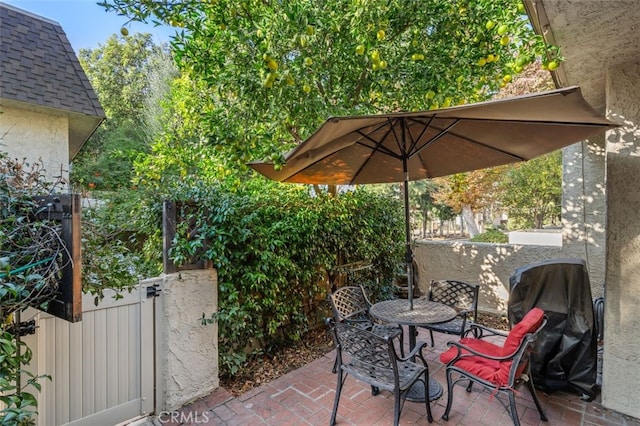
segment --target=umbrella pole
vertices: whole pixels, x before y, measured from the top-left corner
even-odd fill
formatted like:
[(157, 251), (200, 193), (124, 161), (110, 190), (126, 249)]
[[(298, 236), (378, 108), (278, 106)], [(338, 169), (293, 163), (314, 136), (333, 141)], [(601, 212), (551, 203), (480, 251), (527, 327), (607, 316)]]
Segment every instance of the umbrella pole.
[(407, 275), (408, 293), (408, 297), (410, 310), (413, 310), (413, 256), (411, 246), (410, 214), (409, 201), (409, 192), (408, 188), (409, 180), (407, 168), (407, 160), (403, 159), (403, 164), (405, 175), (404, 187), (403, 188), (404, 193), (405, 215), (405, 227), (406, 243), (405, 258)]

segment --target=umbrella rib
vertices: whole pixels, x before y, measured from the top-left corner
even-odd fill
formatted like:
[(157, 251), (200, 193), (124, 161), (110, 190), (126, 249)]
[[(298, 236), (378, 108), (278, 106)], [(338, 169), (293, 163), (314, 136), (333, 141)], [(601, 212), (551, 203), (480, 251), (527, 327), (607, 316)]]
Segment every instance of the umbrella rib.
[[(439, 131), (439, 133), (427, 141), (412, 153), (409, 158), (413, 157), (413, 156), (418, 154), (425, 148), (430, 145), (434, 143), (442, 137), (448, 134), (456, 134), (451, 132), (450, 133), (450, 129), (460, 122), (460, 119), (455, 119), (455, 121), (443, 129), (434, 126), (433, 128)], [(461, 136), (455, 135), (459, 137)]]
[[(371, 159), (373, 155), (373, 153), (378, 152), (397, 158), (399, 158), (393, 151), (389, 150), (382, 144), (383, 142), (392, 130), (391, 128), (384, 136), (384, 137), (377, 141), (372, 138), (367, 134), (363, 133), (361, 130), (357, 130), (357, 133), (374, 144), (373, 147), (366, 144), (360, 141), (358, 141), (355, 143), (372, 150), (372, 155), (367, 156), (366, 160), (362, 163), (358, 169), (354, 174), (350, 182), (351, 186)], [(378, 129), (382, 127), (381, 125)]]
[[(416, 122), (423, 126), (422, 130), (419, 136), (415, 139), (411, 138), (411, 145), (408, 151), (410, 154), (411, 152), (415, 153), (423, 148), (416, 150), (415, 149), (418, 143), (423, 137), (427, 130), (431, 127), (432, 123), (436, 116), (432, 115), (426, 123), (421, 120), (413, 118), (409, 118), (411, 121)], [(411, 133), (408, 134), (411, 136)]]
[(493, 152), (497, 152), (505, 155), (520, 161), (524, 161), (525, 158), (512, 153), (478, 141), (449, 130), (455, 123), (442, 130), (436, 137), (435, 137), (428, 141), (421, 148), (416, 151), (416, 155), (423, 149), (427, 146), (434, 142), (442, 136), (447, 133), (453, 135), (474, 145), (483, 147)]
[[(378, 141), (372, 138), (367, 134), (364, 133), (360, 130), (355, 131), (366, 139), (374, 144), (374, 146), (371, 146), (359, 140), (355, 143), (360, 145), (372, 150), (374, 152), (380, 152), (387, 155), (398, 159), (402, 158), (397, 154), (383, 145), (382, 144), (384, 140), (392, 131), (392, 129), (389, 129), (382, 139)], [(381, 126), (377, 128), (381, 128), (385, 125), (381, 125)]]

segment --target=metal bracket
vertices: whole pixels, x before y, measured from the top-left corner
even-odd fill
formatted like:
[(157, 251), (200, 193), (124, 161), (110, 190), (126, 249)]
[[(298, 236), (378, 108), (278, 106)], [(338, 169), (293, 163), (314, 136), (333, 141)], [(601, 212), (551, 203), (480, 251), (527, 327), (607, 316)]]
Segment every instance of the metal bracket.
[(22, 322), (12, 325), (12, 334), (22, 336), (30, 335), (35, 333), (37, 328), (35, 320), (31, 320)]
[(146, 287), (146, 292), (147, 298), (155, 297), (159, 296), (162, 290), (159, 287), (161, 286), (158, 284), (154, 284), (154, 285)]

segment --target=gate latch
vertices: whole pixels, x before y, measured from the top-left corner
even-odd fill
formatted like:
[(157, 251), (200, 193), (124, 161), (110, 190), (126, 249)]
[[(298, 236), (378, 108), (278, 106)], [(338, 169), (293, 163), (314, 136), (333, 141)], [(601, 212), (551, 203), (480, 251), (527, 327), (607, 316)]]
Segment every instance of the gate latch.
[(146, 292), (147, 298), (155, 297), (159, 296), (162, 290), (159, 288), (159, 284), (154, 284), (154, 285), (146, 287)]

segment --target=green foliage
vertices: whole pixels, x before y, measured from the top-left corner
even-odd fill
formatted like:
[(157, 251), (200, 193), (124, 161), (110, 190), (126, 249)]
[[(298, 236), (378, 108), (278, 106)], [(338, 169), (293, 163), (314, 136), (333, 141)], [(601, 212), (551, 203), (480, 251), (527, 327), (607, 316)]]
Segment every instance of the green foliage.
[(161, 216), (155, 205), (144, 200), (142, 193), (122, 190), (117, 193), (96, 192), (100, 199), (89, 200), (93, 204), (83, 209), (82, 231), (83, 235), (83, 265), (82, 284), (83, 292), (94, 295), (96, 305), (104, 296), (104, 290), (109, 289), (116, 291), (115, 297), (119, 298), (121, 293), (135, 287), (141, 278), (158, 275), (161, 271), (162, 243), (156, 244), (160, 239)]
[(500, 187), (503, 192), (501, 199), (502, 203), (509, 213), (509, 219), (517, 229), (535, 228), (540, 229), (545, 225), (553, 222), (561, 215), (562, 191), (562, 151), (557, 151), (518, 165), (507, 172), (500, 181)]
[(235, 162), (235, 168), (241, 169), (247, 161), (269, 157), (280, 162), (280, 154), (306, 138), (329, 116), (435, 108), (490, 98), (528, 63), (539, 57), (545, 62), (562, 60), (556, 47), (546, 45), (541, 37), (534, 34), (519, 0), (430, 1), (344, 0), (313, 2), (302, 0), (275, 3), (252, 0), (240, 2), (228, 0), (206, 1), (152, 2), (137, 0), (109, 0), (99, 3), (107, 9), (140, 21), (151, 20), (176, 26), (185, 29), (172, 41), (172, 48), (180, 68), (203, 87), (204, 95), (185, 99), (184, 107), (197, 113), (199, 119), (190, 121), (200, 135), (207, 135), (208, 143), (218, 147), (221, 157)]
[(31, 351), (18, 338), (13, 322), (13, 314), (31, 306), (44, 308), (53, 297), (58, 285), (64, 248), (60, 235), (61, 227), (53, 221), (39, 218), (36, 197), (52, 193), (60, 182), (47, 182), (44, 177), (44, 170), (41, 163), (30, 164), (9, 158), (5, 152), (0, 151), (0, 401), (4, 404), (0, 409), (0, 425), (15, 425), (32, 424), (37, 402), (33, 394), (24, 390), (30, 386), (40, 390), (38, 380), (45, 376), (35, 376), (23, 369), (31, 360)]
[(17, 339), (13, 332), (4, 328), (10, 325), (6, 323), (0, 326), (0, 400), (4, 405), (0, 410), (0, 425), (6, 426), (25, 425), (35, 424), (33, 416), (37, 413), (37, 402), (35, 394), (24, 390), (31, 388), (37, 391), (41, 391), (40, 379), (46, 378), (50, 379), (50, 376), (44, 375), (36, 376), (21, 367), (29, 364), (32, 358), (32, 352), (25, 343)]
[(501, 243), (508, 243), (508, 236), (502, 231), (498, 229), (493, 228), (485, 230), (485, 232), (481, 233), (470, 239), (471, 242)]
[(9, 158), (6, 153), (0, 151), (0, 321), (15, 311), (23, 310), (30, 306), (45, 308), (57, 289), (65, 248), (61, 236), (62, 231), (59, 224), (43, 215), (38, 215), (39, 209), (36, 197), (54, 193), (60, 182), (49, 182), (45, 180), (45, 174), (41, 163), (31, 164)]
[(92, 190), (110, 191), (130, 188), (134, 173), (132, 165), (137, 157), (148, 150), (148, 146), (144, 141), (144, 135), (140, 127), (131, 123), (123, 123), (120, 127), (108, 130), (101, 130), (94, 137), (93, 141), (100, 140), (100, 149), (88, 147), (80, 153), (73, 163), (71, 178), (75, 185)]
[[(272, 183), (260, 179), (249, 182), (235, 194), (219, 186), (189, 188), (182, 195), (184, 200), (195, 201), (179, 214), (183, 217), (170, 255), (178, 263), (189, 262), (194, 255), (212, 262), (218, 270), (219, 290), (219, 311), (212, 319), (219, 322), (221, 374), (235, 374), (246, 360), (246, 349), (254, 344), (254, 354), (270, 351), (274, 346), (299, 338), (312, 324), (330, 312), (321, 310), (339, 265), (359, 261), (371, 262), (377, 276), (382, 277), (378, 288), (372, 289), (380, 293), (391, 284), (395, 266), (402, 258), (403, 224), (402, 207), (397, 201), (360, 189), (331, 197), (324, 195), (312, 196), (307, 187)], [(189, 234), (187, 226), (191, 219), (197, 225), (197, 235)]]

